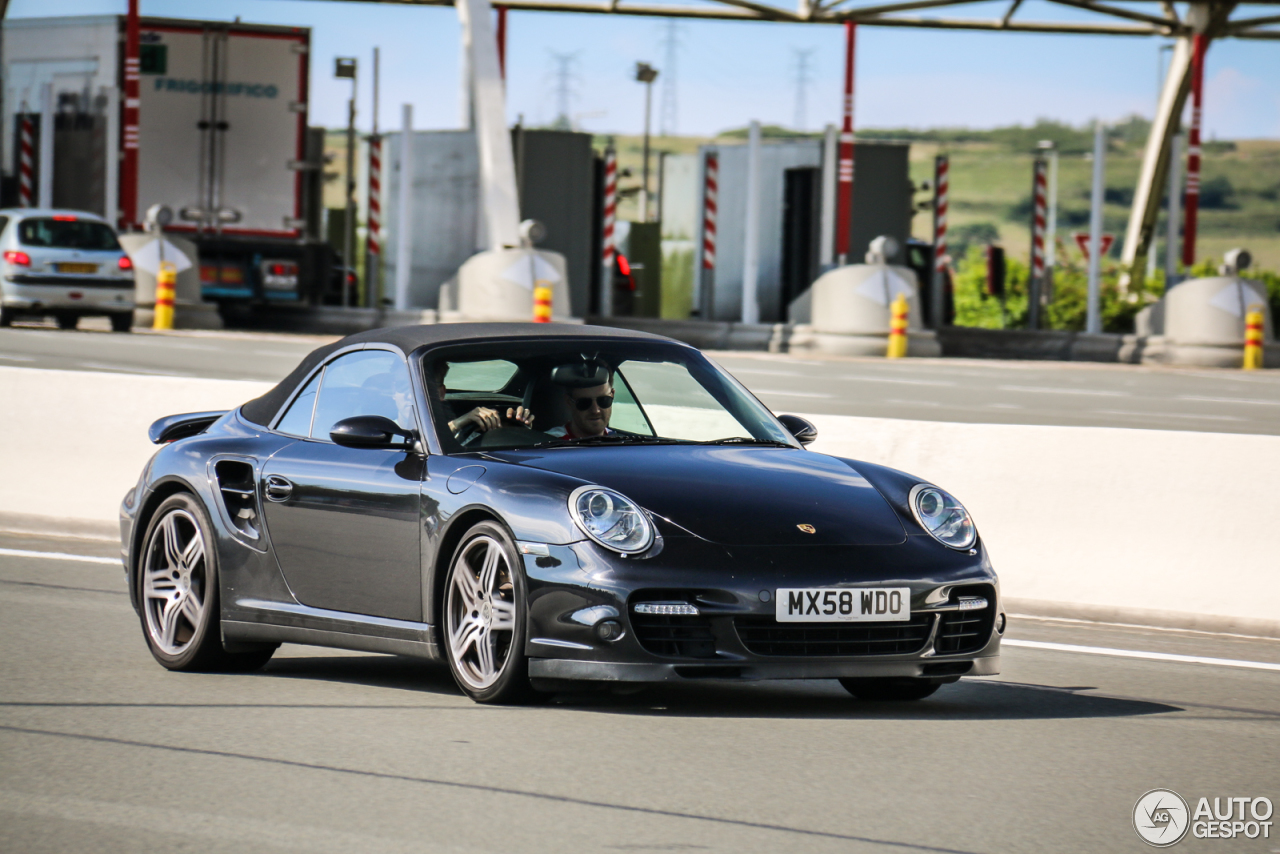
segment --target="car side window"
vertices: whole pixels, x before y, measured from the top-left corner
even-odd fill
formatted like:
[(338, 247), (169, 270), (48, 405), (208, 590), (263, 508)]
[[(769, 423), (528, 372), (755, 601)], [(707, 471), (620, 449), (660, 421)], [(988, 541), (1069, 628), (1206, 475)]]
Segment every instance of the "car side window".
[(9, 221), (9, 217), (5, 216), (0, 216), (0, 235), (2, 235), (7, 226)]
[(298, 436), (309, 436), (316, 396), (323, 372), (318, 370), (300, 394), (295, 399), (284, 416), (275, 427), (277, 431)]
[(330, 432), (337, 422), (350, 417), (362, 415), (380, 415), (390, 419), (406, 430), (416, 430), (411, 379), (403, 358), (392, 352), (381, 350), (365, 350), (346, 354), (336, 359), (326, 367), (318, 396), (310, 434), (312, 438), (328, 440)]

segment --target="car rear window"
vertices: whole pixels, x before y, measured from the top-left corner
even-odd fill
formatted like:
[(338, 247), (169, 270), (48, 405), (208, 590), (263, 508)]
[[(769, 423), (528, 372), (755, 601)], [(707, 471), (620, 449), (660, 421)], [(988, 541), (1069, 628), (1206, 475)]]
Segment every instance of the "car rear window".
[(107, 224), (90, 220), (44, 217), (23, 219), (19, 225), (19, 243), (28, 246), (37, 247), (108, 251), (117, 250), (121, 248), (115, 233)]

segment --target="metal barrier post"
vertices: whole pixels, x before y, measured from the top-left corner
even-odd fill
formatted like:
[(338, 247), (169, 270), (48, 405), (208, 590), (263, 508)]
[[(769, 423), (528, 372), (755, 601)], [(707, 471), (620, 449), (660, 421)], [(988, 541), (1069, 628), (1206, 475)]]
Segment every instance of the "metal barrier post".
[(1263, 333), (1264, 317), (1261, 305), (1251, 305), (1246, 315), (1245, 322), (1245, 336), (1243, 369), (1248, 370), (1261, 369), (1263, 365)]
[(901, 358), (907, 355), (908, 338), (907, 333), (909, 308), (905, 294), (899, 293), (891, 305), (891, 321), (886, 358)]
[(176, 268), (174, 264), (166, 261), (161, 261), (157, 275), (155, 297), (153, 329), (158, 330), (172, 330), (174, 323), (174, 308), (176, 281)]

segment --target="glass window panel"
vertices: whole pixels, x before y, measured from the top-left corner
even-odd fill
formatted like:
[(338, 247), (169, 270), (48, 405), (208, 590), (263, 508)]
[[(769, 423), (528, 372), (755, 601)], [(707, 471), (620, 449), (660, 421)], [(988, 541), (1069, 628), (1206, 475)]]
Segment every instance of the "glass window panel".
[(310, 430), (316, 395), (324, 371), (318, 371), (308, 383), (304, 389), (295, 399), (284, 416), (276, 426), (277, 431), (298, 436), (306, 436), (310, 435)]
[(449, 362), (444, 379), (445, 386), (451, 391), (498, 391), (507, 386), (518, 367), (510, 361), (502, 360), (476, 361)]
[(311, 431), (312, 438), (327, 439), (332, 428), (338, 421), (360, 415), (379, 415), (389, 418), (405, 429), (416, 429), (411, 382), (406, 365), (400, 356), (388, 351), (369, 350), (349, 353), (328, 364), (319, 394)]
[(670, 362), (628, 361), (619, 366), (618, 373), (622, 374), (643, 408), (659, 437), (698, 441), (751, 435), (694, 377), (684, 365)]

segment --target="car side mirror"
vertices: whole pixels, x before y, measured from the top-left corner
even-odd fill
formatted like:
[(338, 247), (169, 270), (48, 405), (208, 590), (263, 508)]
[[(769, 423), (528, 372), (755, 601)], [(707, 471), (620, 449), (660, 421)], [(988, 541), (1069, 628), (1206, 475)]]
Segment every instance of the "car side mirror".
[(387, 417), (376, 415), (363, 415), (346, 418), (336, 423), (330, 431), (330, 438), (334, 443), (348, 447), (401, 449), (411, 447), (413, 439), (413, 431), (406, 430)]
[(798, 441), (806, 447), (817, 439), (818, 433), (817, 429), (812, 423), (805, 419), (794, 415), (785, 414), (777, 416), (779, 421), (792, 435)]

